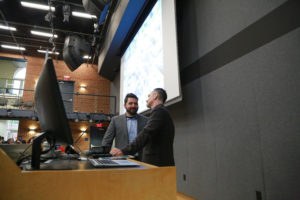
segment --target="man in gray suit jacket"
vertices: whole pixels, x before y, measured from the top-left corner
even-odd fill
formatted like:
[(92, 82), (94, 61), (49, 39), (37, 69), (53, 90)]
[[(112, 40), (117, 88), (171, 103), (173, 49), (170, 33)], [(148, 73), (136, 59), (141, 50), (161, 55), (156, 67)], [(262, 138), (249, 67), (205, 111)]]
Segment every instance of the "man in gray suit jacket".
[[(133, 141), (139, 132), (143, 129), (147, 122), (148, 118), (142, 115), (137, 114), (138, 108), (138, 98), (135, 94), (130, 93), (128, 94), (127, 94), (124, 100), (124, 106), (126, 110), (126, 113), (122, 115), (113, 117), (111, 120), (110, 124), (105, 134), (102, 142), (102, 146), (111, 146), (114, 139), (115, 139), (115, 147), (122, 149), (122, 148), (126, 147), (129, 143)], [(137, 154), (140, 156), (138, 158), (140, 161), (142, 153)]]
[(113, 156), (132, 155), (139, 151), (143, 149), (142, 161), (149, 164), (160, 166), (174, 166), (175, 164), (174, 160), (173, 145), (174, 141), (175, 129), (173, 121), (169, 113), (163, 104), (164, 104), (167, 98), (167, 94), (165, 90), (161, 88), (156, 88), (149, 94), (147, 102), (147, 107), (151, 108), (151, 114), (149, 119), (146, 125), (143, 129), (138, 135), (133, 142), (129, 144), (124, 148), (113, 148), (110, 152)]

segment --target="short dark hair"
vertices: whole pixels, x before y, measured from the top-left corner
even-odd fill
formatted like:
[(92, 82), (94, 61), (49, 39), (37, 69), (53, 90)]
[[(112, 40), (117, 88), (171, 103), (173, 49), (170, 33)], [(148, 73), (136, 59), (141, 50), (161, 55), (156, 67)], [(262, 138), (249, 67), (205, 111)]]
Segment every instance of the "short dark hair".
[(138, 102), (138, 98), (135, 94), (131, 93), (129, 93), (125, 96), (124, 103), (125, 104), (126, 104), (128, 100), (128, 98), (135, 98)]
[(166, 91), (162, 88), (155, 88), (154, 91), (157, 92), (158, 96), (158, 99), (164, 103), (165, 103), (166, 99), (167, 99), (167, 95)]

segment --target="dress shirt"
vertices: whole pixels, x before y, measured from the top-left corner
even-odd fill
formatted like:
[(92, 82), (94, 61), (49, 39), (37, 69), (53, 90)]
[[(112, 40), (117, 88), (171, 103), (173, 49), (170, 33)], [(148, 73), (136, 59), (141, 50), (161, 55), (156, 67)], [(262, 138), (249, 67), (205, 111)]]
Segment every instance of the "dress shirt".
[(126, 117), (127, 121), (127, 125), (128, 133), (129, 143), (130, 143), (136, 138), (137, 134), (137, 117)]

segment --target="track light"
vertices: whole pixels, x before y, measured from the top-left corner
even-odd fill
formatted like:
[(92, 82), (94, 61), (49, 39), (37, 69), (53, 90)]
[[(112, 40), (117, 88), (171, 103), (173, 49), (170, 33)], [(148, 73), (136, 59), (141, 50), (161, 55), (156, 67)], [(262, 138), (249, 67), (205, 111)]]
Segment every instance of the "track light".
[(91, 56), (85, 55), (84, 54), (83, 59), (91, 59)]
[(0, 29), (8, 30), (15, 31), (16, 31), (16, 28), (14, 27), (12, 27), (4, 25), (0, 25)]
[(74, 16), (78, 17), (91, 19), (94, 18), (96, 19), (97, 17), (94, 15), (92, 15), (85, 13), (73, 11), (72, 14)]
[(93, 116), (90, 114), (88, 114), (87, 117), (89, 120), (88, 119), (89, 123), (93, 123)]
[(47, 5), (33, 3), (24, 1), (21, 1), (21, 5), (25, 7), (27, 7), (37, 9), (49, 11), (50, 10), (54, 12), (55, 11), (55, 7)]
[(37, 52), (42, 53), (47, 53), (48, 51), (48, 54), (53, 54), (58, 55), (61, 53), (57, 52), (50, 51), (44, 50), (37, 50)]
[(47, 37), (52, 37), (57, 38), (58, 37), (57, 34), (54, 34), (46, 32), (37, 31), (31, 30), (31, 34), (36, 35)]
[(14, 46), (8, 45), (1, 45), (2, 48), (12, 49), (17, 50), (21, 50), (22, 51), (27, 50), (23, 47)]
[(62, 9), (63, 7), (63, 15), (64, 17), (63, 22), (69, 22), (69, 19), (71, 11), (70, 5), (63, 5)]
[(44, 20), (50, 23), (52, 23), (54, 18), (57, 17), (52, 13), (54, 12), (49, 12), (45, 15)]

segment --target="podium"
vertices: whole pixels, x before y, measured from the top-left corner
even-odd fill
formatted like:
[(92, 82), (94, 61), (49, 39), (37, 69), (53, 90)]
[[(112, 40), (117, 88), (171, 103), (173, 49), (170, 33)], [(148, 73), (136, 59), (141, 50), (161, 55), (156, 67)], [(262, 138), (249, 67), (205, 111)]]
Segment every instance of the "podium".
[(177, 190), (176, 189), (176, 167), (158, 167), (144, 163), (138, 162), (143, 167), (137, 168), (106, 168), (102, 169), (96, 168), (87, 169), (78, 164), (79, 168), (74, 170), (38, 170), (26, 171), (22, 170), (8, 157), (4, 151), (0, 148), (0, 199), (20, 200), (18, 199), (27, 200), (37, 199), (50, 200), (58, 199), (81, 200), (140, 200), (172, 200), (176, 199)]

